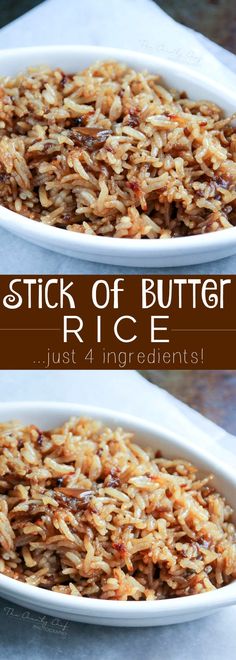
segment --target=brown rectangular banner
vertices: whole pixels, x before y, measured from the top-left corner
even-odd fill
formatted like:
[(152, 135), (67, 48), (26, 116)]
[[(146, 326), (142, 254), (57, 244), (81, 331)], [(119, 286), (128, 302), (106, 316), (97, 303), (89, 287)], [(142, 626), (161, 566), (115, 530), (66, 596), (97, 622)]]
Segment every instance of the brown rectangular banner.
[(186, 275), (168, 276), (150, 275), (146, 277), (138, 275), (114, 276), (57, 276), (12, 275), (0, 277), (0, 369), (185, 369), (236, 369), (236, 352), (235, 347), (236, 317), (234, 308), (236, 297), (236, 276), (196, 276)]

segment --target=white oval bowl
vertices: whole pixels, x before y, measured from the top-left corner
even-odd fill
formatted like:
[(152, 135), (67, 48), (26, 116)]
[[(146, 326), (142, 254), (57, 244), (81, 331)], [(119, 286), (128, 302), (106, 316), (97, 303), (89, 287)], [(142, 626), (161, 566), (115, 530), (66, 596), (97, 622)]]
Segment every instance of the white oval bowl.
[[(155, 239), (145, 240), (124, 239), (77, 234), (36, 222), (0, 206), (0, 225), (22, 238), (42, 247), (70, 256), (90, 261), (130, 267), (159, 267), (191, 265), (216, 260), (234, 254), (236, 250), (236, 228), (201, 235), (185, 237), (160, 241)], [(124, 62), (138, 70), (144, 69), (162, 74), (168, 85), (185, 90), (194, 99), (206, 98), (220, 105), (227, 113), (232, 114), (236, 109), (236, 92), (182, 64), (161, 58), (126, 50), (92, 46), (46, 46), (42, 47), (20, 48), (0, 51), (0, 75), (14, 75), (30, 66), (46, 64), (52, 67), (60, 66), (67, 72), (82, 69), (97, 60), (113, 59)]]
[[(142, 627), (172, 624), (193, 620), (210, 614), (223, 607), (236, 604), (236, 581), (217, 590), (202, 594), (158, 601), (149, 601), (129, 602), (93, 599), (64, 595), (22, 583), (0, 574), (0, 595), (20, 605), (45, 614), (70, 620), (101, 625)], [(72, 415), (86, 415), (102, 421), (113, 428), (118, 425), (135, 433), (136, 440), (143, 446), (148, 445), (161, 450), (165, 456), (185, 458), (196, 464), (202, 471), (214, 473), (216, 485), (231, 505), (236, 502), (236, 473), (230, 467), (196, 446), (191, 445), (191, 437), (189, 442), (175, 434), (167, 432), (163, 427), (157, 426), (132, 416), (105, 409), (71, 403), (40, 402), (0, 403), (0, 422), (18, 418), (25, 424), (34, 423), (44, 430), (62, 424)]]

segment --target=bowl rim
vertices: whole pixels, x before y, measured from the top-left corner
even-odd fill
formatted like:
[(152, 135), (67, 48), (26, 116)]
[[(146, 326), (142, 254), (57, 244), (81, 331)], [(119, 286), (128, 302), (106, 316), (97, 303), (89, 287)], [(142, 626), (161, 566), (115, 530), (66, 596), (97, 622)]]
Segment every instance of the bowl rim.
[[(22, 231), (27, 238), (35, 239), (36, 243), (41, 239), (49, 240), (49, 244), (43, 246), (50, 249), (51, 245), (63, 246), (64, 249), (81, 249), (82, 251), (91, 250), (99, 255), (108, 251), (111, 256), (147, 256), (155, 255), (160, 257), (168, 252), (170, 255), (183, 252), (188, 248), (200, 250), (209, 248), (213, 251), (236, 243), (236, 227), (229, 227), (227, 231), (223, 230), (178, 238), (176, 242), (171, 237), (161, 241), (156, 239), (140, 240), (118, 238), (77, 233), (66, 231), (61, 228), (45, 225), (8, 209), (0, 204), (0, 226), (6, 229)], [(5, 49), (0, 50), (0, 61), (17, 60), (21, 56), (26, 56), (30, 58), (30, 54), (46, 57), (55, 54), (63, 54), (92, 55), (96, 58), (112, 58), (122, 60), (136, 59), (138, 64), (142, 59), (144, 67), (153, 66), (160, 66), (164, 71), (164, 77), (166, 72), (175, 70), (177, 74), (182, 74), (187, 80), (193, 78), (197, 82), (214, 92), (221, 93), (223, 98), (236, 105), (236, 93), (192, 67), (157, 55), (153, 55), (140, 51), (126, 49), (89, 45), (63, 45), (35, 46)]]
[[(151, 601), (117, 601), (103, 600), (63, 594), (46, 590), (41, 587), (25, 584), (0, 573), (0, 594), (3, 587), (2, 596), (7, 598), (13, 595), (21, 601), (25, 601), (25, 606), (32, 604), (63, 611), (66, 618), (66, 612), (75, 612), (95, 617), (100, 614), (112, 618), (123, 614), (131, 619), (138, 615), (145, 616), (170, 616), (175, 613), (183, 614), (191, 609), (191, 613), (197, 613), (206, 608), (216, 609), (220, 607), (236, 604), (236, 580), (218, 589), (209, 592), (171, 599)], [(173, 442), (180, 451), (190, 451), (194, 458), (206, 463), (207, 469), (211, 469), (236, 488), (236, 472), (229, 464), (216, 458), (211, 452), (195, 445), (191, 446), (187, 440), (174, 432), (168, 430), (162, 426), (130, 414), (117, 411), (108, 408), (73, 402), (61, 402), (37, 400), (31, 401), (0, 402), (0, 415), (4, 413), (5, 421), (8, 413), (14, 416), (14, 408), (18, 413), (49, 412), (68, 415), (90, 415), (112, 425), (111, 419), (114, 419), (114, 426), (120, 424), (134, 432), (147, 432), (156, 437), (160, 435), (163, 440)]]
[(51, 244), (63, 245), (64, 249), (77, 248), (93, 249), (94, 253), (102, 253), (108, 251), (115, 256), (122, 253), (124, 256), (140, 255), (151, 255), (153, 253), (160, 256), (168, 251), (169, 255), (177, 251), (182, 252), (186, 250), (186, 239), (189, 249), (199, 248), (209, 248), (218, 250), (220, 246), (225, 247), (229, 245), (236, 244), (236, 227), (231, 227), (224, 230), (184, 237), (168, 238), (164, 240), (150, 239), (144, 241), (127, 238), (118, 238), (93, 235), (67, 231), (61, 228), (47, 225), (33, 220), (8, 209), (0, 204), (0, 226), (7, 230), (12, 230), (20, 226), (28, 238), (41, 238), (50, 239), (48, 245), (43, 246), (50, 250)]

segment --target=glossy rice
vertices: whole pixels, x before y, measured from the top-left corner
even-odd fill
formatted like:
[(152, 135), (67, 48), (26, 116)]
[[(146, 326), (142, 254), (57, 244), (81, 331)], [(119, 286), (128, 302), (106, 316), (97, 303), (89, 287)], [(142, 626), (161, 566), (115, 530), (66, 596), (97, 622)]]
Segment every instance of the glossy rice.
[(17, 423), (2, 424), (0, 428), (0, 572), (17, 580), (65, 594), (94, 598), (118, 600), (156, 600), (196, 594), (217, 589), (236, 578), (236, 531), (232, 519), (232, 509), (212, 485), (212, 476), (201, 476), (195, 466), (181, 459), (168, 459), (153, 451), (135, 444), (133, 436), (119, 428), (112, 430), (95, 421), (83, 418), (72, 418), (61, 427), (44, 433), (34, 425), (24, 427)]
[(190, 100), (184, 91), (169, 89), (157, 74), (136, 71), (116, 62), (97, 62), (83, 71), (66, 75), (61, 69), (51, 70), (46, 67), (31, 69), (15, 78), (4, 77), (0, 81), (0, 203), (8, 208), (33, 220), (74, 232), (110, 237), (160, 239), (217, 231), (236, 225), (236, 134), (234, 118), (225, 117), (221, 109), (208, 100)]

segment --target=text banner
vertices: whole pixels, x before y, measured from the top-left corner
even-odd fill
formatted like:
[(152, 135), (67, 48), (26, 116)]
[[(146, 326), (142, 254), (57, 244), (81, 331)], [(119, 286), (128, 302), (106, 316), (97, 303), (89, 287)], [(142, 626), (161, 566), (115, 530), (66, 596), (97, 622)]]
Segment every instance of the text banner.
[(118, 276), (54, 276), (13, 275), (0, 277), (0, 369), (236, 369), (236, 352), (235, 348), (236, 328), (235, 302), (236, 298), (236, 276), (150, 276), (146, 277), (137, 275)]

